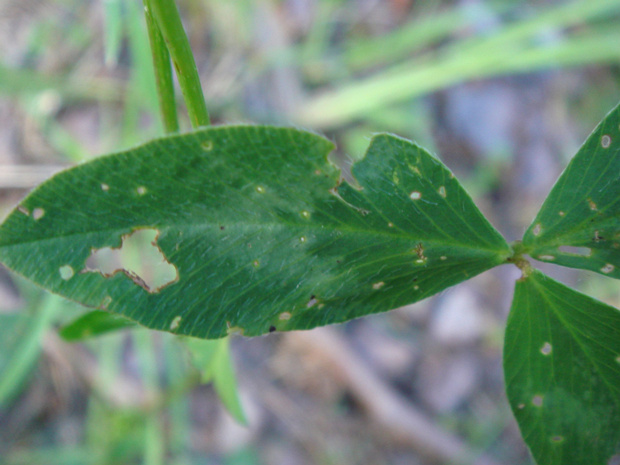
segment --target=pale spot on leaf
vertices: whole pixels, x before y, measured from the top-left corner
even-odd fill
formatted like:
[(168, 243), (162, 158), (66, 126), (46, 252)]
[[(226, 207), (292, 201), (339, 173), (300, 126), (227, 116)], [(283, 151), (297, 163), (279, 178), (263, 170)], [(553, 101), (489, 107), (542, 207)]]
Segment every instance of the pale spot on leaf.
[(111, 302), (112, 302), (112, 298), (110, 296), (106, 296), (102, 301), (99, 306), (98, 308), (101, 309), (106, 310)]
[(109, 189), (109, 185), (104, 183), (103, 182), (100, 186), (102, 190), (102, 191), (107, 192)]
[(302, 242), (306, 242), (306, 237), (302, 236), (303, 237), (300, 237), (299, 241), (300, 239), (300, 242), (304, 243)]
[(589, 197), (587, 200), (590, 210), (595, 211), (597, 211), (597, 206), (595, 202), (591, 199)]
[(539, 223), (535, 225), (533, 229), (533, 234), (536, 236), (538, 236), (540, 233), (542, 229), (542, 227), (540, 223)]
[(609, 148), (611, 144), (611, 137), (608, 135), (603, 135), (601, 139), (601, 146), (604, 148)]
[(283, 312), (279, 315), (279, 319), (282, 320), (289, 320), (291, 317), (292, 316), (290, 312)]
[(560, 211), (558, 212), (559, 216), (564, 216), (565, 214), (565, 212), (564, 211)]
[(413, 191), (412, 193), (411, 191), (410, 198), (413, 200), (419, 200), (421, 197), (421, 193), (417, 191)]
[(440, 186), (438, 192), (441, 197), (446, 198), (447, 194), (445, 186)]
[(260, 186), (257, 186), (256, 189), (257, 192), (262, 194), (262, 193), (266, 192), (265, 191), (264, 187)]
[(545, 342), (542, 347), (541, 349), (541, 353), (544, 355), (548, 355), (551, 354), (552, 350), (552, 347), (550, 343), (549, 342)]
[(29, 210), (24, 207), (20, 205), (17, 208), (18, 211), (23, 214), (27, 216), (31, 215), (30, 214)]
[(310, 218), (310, 213), (307, 211), (302, 211), (301, 214), (303, 217), (307, 219)]
[(45, 214), (45, 210), (41, 208), (35, 208), (32, 213), (32, 216), (34, 220), (38, 220), (42, 218)]
[(202, 149), (206, 151), (211, 151), (213, 148), (213, 141), (209, 140), (206, 140), (201, 143), (201, 145)]
[(384, 282), (377, 282), (372, 285), (372, 287), (374, 290), (378, 290), (382, 288), (385, 284)]
[(608, 274), (614, 271), (615, 267), (614, 265), (607, 263), (609, 264), (607, 264), (601, 268), (601, 272)]
[(418, 257), (418, 260), (416, 260), (416, 263), (422, 263), (426, 261), (426, 257), (424, 254), (424, 248), (422, 242), (418, 243), (414, 249), (414, 251)]
[(74, 272), (73, 268), (69, 265), (65, 265), (59, 268), (59, 272), (61, 277), (65, 281), (70, 279), (74, 276)]
[(147, 192), (147, 189), (143, 186), (141, 186), (136, 189), (138, 195), (142, 196), (143, 195)]
[(535, 395), (532, 399), (532, 404), (537, 407), (541, 407), (543, 404), (543, 396), (541, 395)]
[(551, 255), (540, 255), (539, 254), (538, 259), (543, 260), (550, 261), (555, 260), (555, 256)]
[(182, 318), (181, 316), (176, 316), (172, 321), (169, 327), (170, 330), (173, 331), (179, 328)]

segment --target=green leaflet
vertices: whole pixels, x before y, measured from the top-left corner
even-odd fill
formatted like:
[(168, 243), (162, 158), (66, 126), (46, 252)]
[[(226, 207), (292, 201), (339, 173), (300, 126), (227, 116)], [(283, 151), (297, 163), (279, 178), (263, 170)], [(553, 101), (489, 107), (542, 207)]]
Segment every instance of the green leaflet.
[(7, 314), (0, 314), (0, 406), (6, 403), (12, 396), (16, 394), (24, 381), (36, 364), (41, 352), (41, 341), (45, 332), (51, 328), (55, 318), (62, 309), (61, 299), (56, 296), (45, 295), (42, 300), (37, 302), (31, 313)]
[(533, 271), (528, 277), (518, 281), (506, 331), (504, 354), (504, 367), (508, 399), (519, 424), (523, 436), (538, 463), (542, 465), (607, 465), (615, 462), (609, 459), (620, 451), (620, 339), (618, 331), (620, 324), (620, 311), (568, 288), (537, 271)]
[(616, 106), (602, 121), (579, 150), (555, 185), (523, 239), (523, 243), (530, 255), (536, 259), (566, 266), (591, 270), (611, 277), (620, 278), (620, 106)]
[(204, 383), (212, 382), (215, 390), (223, 405), (235, 420), (244, 426), (248, 423), (239, 395), (232, 357), (230, 351), (230, 338), (224, 338), (217, 340), (205, 340), (193, 338), (185, 338), (184, 342), (191, 355), (193, 364), (200, 372)]
[[(60, 173), (33, 191), (0, 227), (0, 259), (5, 265), (52, 291), (91, 306), (117, 313), (150, 328), (203, 338), (218, 338), (235, 332), (251, 336), (275, 330), (307, 329), (396, 308), (422, 299), (504, 262), (511, 252), (505, 241), (480, 213), (453, 175), (435, 158), (411, 142), (389, 135), (375, 136), (365, 157), (352, 168), (360, 189), (339, 182), (340, 172), (326, 160), (334, 145), (322, 137), (296, 129), (253, 126), (223, 126), (157, 140), (132, 150), (104, 157)], [(123, 237), (145, 228), (157, 235), (154, 243), (179, 276), (165, 285), (146, 284), (148, 269), (98, 273), (85, 265), (92, 251), (121, 245)]]
[(83, 315), (77, 318), (60, 330), (60, 334), (62, 338), (68, 341), (78, 341), (90, 337), (102, 335), (106, 333), (122, 329), (136, 327), (135, 323), (120, 316), (104, 311), (98, 310), (94, 310)]

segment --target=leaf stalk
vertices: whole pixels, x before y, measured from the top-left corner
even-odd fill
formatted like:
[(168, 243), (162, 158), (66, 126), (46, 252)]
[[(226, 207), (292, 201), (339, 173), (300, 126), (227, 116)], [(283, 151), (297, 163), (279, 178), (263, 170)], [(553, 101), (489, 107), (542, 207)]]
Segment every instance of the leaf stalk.
[(179, 131), (179, 127), (172, 75), (172, 70), (170, 60), (170, 55), (158, 25), (152, 13), (152, 9), (150, 6), (150, 0), (143, 0), (146, 21), (151, 48), (159, 101), (161, 114), (164, 127), (166, 133), (174, 133)]
[(196, 65), (187, 36), (184, 30), (178, 10), (174, 0), (146, 0), (148, 10), (146, 15), (150, 14), (154, 17), (170, 54), (187, 107), (191, 123), (194, 128), (211, 125)]

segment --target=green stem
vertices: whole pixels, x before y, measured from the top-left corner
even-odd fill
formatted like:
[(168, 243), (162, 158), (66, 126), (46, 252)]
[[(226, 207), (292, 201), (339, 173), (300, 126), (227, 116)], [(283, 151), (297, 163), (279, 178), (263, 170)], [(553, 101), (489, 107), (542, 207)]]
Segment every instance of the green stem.
[(179, 127), (172, 75), (172, 70), (170, 62), (170, 55), (156, 21), (152, 14), (148, 0), (143, 0), (146, 21), (151, 48), (159, 101), (165, 132), (170, 133), (178, 132)]
[(189, 116), (193, 127), (206, 126), (211, 125), (203, 94), (195, 61), (174, 0), (147, 0), (149, 8), (158, 25), (171, 56), (188, 110)]

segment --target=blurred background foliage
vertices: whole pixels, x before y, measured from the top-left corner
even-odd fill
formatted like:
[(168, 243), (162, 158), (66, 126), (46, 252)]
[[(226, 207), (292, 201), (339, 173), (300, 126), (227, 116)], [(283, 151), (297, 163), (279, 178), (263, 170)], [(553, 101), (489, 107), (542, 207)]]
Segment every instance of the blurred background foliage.
[[(203, 385), (184, 347), (173, 336), (132, 329), (73, 344), (61, 340), (56, 329), (85, 311), (79, 306), (43, 292), (0, 267), (0, 464), (365, 464), (369, 463), (428, 464), (471, 457), (472, 463), (531, 464), (503, 394), (500, 344), (517, 268), (503, 266), (420, 304), (328, 329), (231, 341), (247, 426), (240, 425), (222, 409), (211, 386)], [(532, 1), (480, 0), (178, 0), (196, 59), (214, 124), (249, 122), (291, 124), (319, 131), (338, 143), (337, 157), (345, 162), (362, 156), (372, 133), (389, 131), (414, 140), (435, 152), (458, 175), (484, 212), (509, 241), (519, 238), (564, 166), (593, 127), (620, 99), (620, 0)], [(0, 217), (4, 217), (28, 190), (61, 168), (146, 141), (162, 133), (141, 1), (131, 0), (0, 0)], [(604, 278), (541, 265), (551, 275), (613, 305), (620, 305), (618, 287)], [(438, 447), (423, 447), (424, 430)]]

